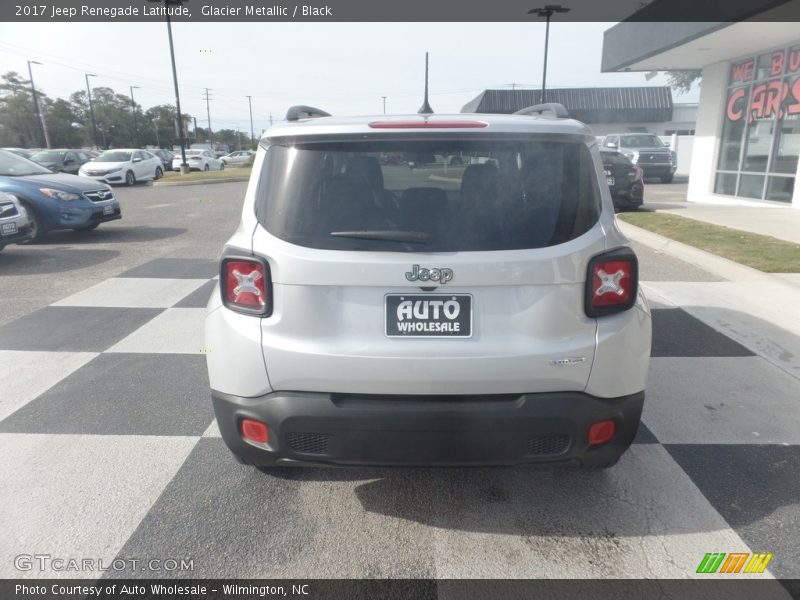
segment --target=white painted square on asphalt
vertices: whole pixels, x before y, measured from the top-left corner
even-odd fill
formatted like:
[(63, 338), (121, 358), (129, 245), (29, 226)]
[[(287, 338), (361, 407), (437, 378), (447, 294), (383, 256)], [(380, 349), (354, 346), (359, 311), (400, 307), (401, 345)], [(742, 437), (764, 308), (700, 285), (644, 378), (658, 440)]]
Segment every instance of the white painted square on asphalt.
[[(437, 578), (697, 578), (696, 569), (706, 552), (723, 549), (729, 552), (750, 551), (748, 546), (720, 515), (661, 445), (634, 445), (612, 469), (601, 473), (581, 470), (527, 471), (519, 469), (485, 470), (486, 477), (478, 478), (465, 489), (450, 490), (447, 485), (441, 489), (442, 510), (448, 513), (438, 520), (434, 537)], [(768, 572), (754, 577), (770, 577)]]
[(205, 308), (171, 308), (166, 310), (122, 340), (110, 348), (107, 352), (146, 353), (162, 354), (167, 353), (198, 354), (203, 350)]
[(759, 356), (750, 357), (702, 358), (652, 358), (648, 380), (643, 417), (644, 423), (662, 444), (800, 444), (800, 382)]
[[(47, 554), (54, 558), (91, 558), (109, 565), (196, 444), (197, 437), (0, 434), (0, 522), (0, 578), (52, 578), (65, 576), (63, 571), (17, 570), (13, 558), (21, 554)], [(99, 571), (68, 574), (72, 577), (96, 577), (103, 574)]]
[(202, 436), (204, 438), (221, 438), (221, 434), (219, 430), (218, 424), (215, 418), (211, 423), (207, 429)]
[(108, 279), (59, 301), (52, 306), (116, 307), (153, 308), (166, 308), (173, 305), (208, 281), (207, 279), (133, 278), (120, 277)]
[(2, 420), (96, 357), (98, 353), (83, 352), (4, 351), (0, 351), (0, 421)]

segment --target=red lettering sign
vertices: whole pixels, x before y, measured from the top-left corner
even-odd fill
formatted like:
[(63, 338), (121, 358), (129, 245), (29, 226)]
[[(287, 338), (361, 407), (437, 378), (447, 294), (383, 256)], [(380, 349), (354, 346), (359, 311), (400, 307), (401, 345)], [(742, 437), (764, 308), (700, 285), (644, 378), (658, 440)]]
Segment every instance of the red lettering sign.
[(794, 102), (789, 104), (786, 108), (786, 112), (790, 115), (800, 114), (800, 76), (792, 83), (791, 87), (792, 95)]
[(744, 111), (743, 100), (745, 97), (745, 91), (743, 88), (739, 88), (730, 93), (727, 103), (726, 112), (727, 119), (731, 121), (737, 121), (741, 119)]
[(788, 73), (792, 73), (800, 71), (800, 47), (789, 52), (788, 59), (787, 64), (788, 62), (787, 71)]
[(775, 76), (780, 75), (783, 71), (785, 55), (785, 49), (780, 51), (776, 51), (772, 53), (772, 58), (769, 72), (770, 76)]
[(732, 83), (749, 81), (753, 78), (754, 66), (754, 58), (749, 60), (733, 65), (732, 74)]

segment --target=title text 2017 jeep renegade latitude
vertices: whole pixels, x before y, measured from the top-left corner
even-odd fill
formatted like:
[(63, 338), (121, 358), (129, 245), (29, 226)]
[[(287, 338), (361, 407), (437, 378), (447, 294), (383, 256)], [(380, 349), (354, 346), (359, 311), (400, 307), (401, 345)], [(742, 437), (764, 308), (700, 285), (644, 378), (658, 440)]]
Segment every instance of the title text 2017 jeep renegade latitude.
[(487, 465), (538, 462), (569, 462), (591, 467), (611, 466), (631, 444), (640, 421), (651, 342), (650, 312), (638, 286), (637, 258), (618, 229), (595, 138), (583, 123), (549, 116), (541, 115), (423, 115), (359, 118), (301, 118), (292, 110), (287, 124), (269, 129), (261, 140), (244, 202), (241, 224), (224, 248), (218, 288), (210, 299), (206, 323), (207, 359), (214, 409), (223, 439), (239, 461), (263, 468), (285, 465)]

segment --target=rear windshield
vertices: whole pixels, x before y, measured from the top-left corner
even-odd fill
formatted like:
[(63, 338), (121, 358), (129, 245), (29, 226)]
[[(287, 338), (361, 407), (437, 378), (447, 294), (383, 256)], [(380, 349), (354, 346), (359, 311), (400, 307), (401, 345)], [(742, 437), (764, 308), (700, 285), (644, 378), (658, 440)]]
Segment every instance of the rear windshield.
[(274, 236), (297, 245), (325, 249), (424, 252), (478, 251), (540, 248), (563, 243), (587, 232), (596, 222), (600, 213), (599, 190), (589, 149), (583, 143), (545, 140), (537, 141), (527, 138), (523, 141), (496, 140), (349, 142), (320, 142), (269, 146), (257, 191), (256, 214), (261, 224)]

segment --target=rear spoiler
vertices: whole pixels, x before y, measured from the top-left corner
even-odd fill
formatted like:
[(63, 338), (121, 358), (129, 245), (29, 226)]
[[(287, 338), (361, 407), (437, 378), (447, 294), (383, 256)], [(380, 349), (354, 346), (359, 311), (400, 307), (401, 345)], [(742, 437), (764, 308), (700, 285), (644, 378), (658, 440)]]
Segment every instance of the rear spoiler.
[(323, 117), (331, 116), (330, 114), (317, 108), (303, 105), (297, 105), (289, 108), (286, 115), (286, 121), (293, 122), (303, 119)]
[(528, 116), (539, 115), (545, 115), (557, 118), (569, 118), (569, 114), (566, 108), (561, 103), (546, 103), (527, 107), (513, 113), (515, 115), (524, 115)]

